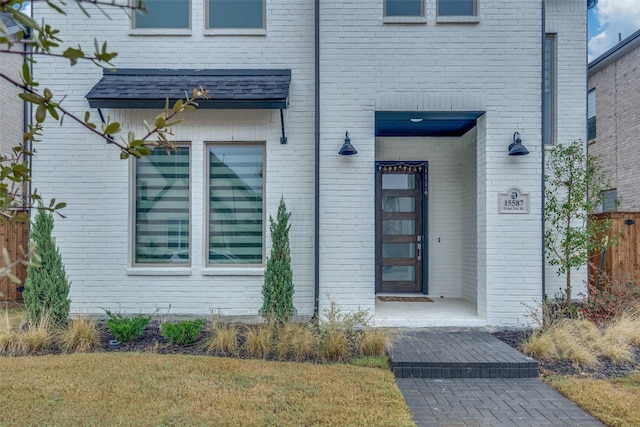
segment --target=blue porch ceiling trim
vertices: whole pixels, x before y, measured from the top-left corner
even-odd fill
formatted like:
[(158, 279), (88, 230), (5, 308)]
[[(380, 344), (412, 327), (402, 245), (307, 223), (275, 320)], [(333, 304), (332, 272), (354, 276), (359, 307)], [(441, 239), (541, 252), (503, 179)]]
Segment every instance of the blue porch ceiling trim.
[(91, 108), (164, 108), (167, 97), (171, 104), (191, 93), (193, 89), (201, 87), (208, 90), (211, 100), (197, 99), (198, 109), (286, 109), (288, 105), (289, 88), (291, 77), (291, 70), (287, 69), (270, 70), (266, 69), (225, 70), (215, 69), (200, 70), (130, 69), (119, 69), (114, 72), (104, 69), (102, 79), (85, 95)]
[(448, 111), (377, 111), (375, 114), (375, 135), (381, 137), (413, 137), (420, 136), (443, 137), (454, 137), (461, 136), (476, 126), (476, 121), (485, 112), (475, 111), (454, 112)]

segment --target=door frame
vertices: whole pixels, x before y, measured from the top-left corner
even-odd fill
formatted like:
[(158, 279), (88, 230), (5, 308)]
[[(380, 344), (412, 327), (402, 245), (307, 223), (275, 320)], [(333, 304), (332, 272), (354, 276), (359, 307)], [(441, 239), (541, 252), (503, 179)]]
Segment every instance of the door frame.
[(379, 173), (384, 166), (392, 166), (412, 168), (418, 168), (418, 172), (421, 173), (423, 190), (422, 205), (422, 226), (423, 230), (422, 253), (422, 284), (420, 293), (424, 294), (428, 294), (429, 286), (428, 274), (429, 252), (428, 205), (428, 161), (399, 161), (375, 161), (375, 167), (374, 171), (375, 175), (374, 183), (375, 189), (375, 198), (374, 202), (375, 206), (375, 221), (374, 225), (375, 249), (376, 254), (374, 264), (375, 273), (374, 292), (378, 292), (377, 285), (379, 278), (378, 258), (379, 244), (378, 225), (381, 220), (379, 211), (377, 204), (379, 201), (381, 189), (381, 182), (378, 178)]

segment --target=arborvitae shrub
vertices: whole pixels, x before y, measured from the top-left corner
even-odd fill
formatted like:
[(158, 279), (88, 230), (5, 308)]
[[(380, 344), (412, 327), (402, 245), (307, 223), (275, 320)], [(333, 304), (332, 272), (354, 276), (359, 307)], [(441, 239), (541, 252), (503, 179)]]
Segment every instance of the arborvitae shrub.
[(70, 302), (68, 298), (70, 283), (66, 275), (61, 257), (52, 234), (54, 223), (53, 214), (40, 209), (36, 216), (30, 232), (30, 239), (40, 259), (38, 263), (30, 264), (27, 269), (27, 277), (24, 287), (23, 296), (29, 319), (35, 323), (39, 323), (43, 316), (48, 316), (50, 321), (59, 326), (65, 325), (68, 319)]
[(283, 198), (281, 198), (276, 221), (270, 216), (270, 228), (272, 240), (272, 250), (266, 266), (262, 293), (263, 299), (263, 305), (260, 311), (262, 316), (280, 323), (286, 323), (296, 312), (293, 302), (294, 289), (289, 240), (290, 225), (289, 220), (291, 213), (287, 212), (285, 203)]

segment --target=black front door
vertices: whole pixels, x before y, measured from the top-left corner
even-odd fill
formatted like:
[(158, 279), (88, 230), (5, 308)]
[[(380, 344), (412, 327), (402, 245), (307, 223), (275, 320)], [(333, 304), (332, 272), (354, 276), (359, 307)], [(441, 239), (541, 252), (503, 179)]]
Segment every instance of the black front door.
[(376, 167), (376, 293), (407, 293), (423, 291), (423, 267), (425, 248), (423, 225), (424, 196), (426, 163), (414, 164), (409, 162), (403, 163), (379, 162)]

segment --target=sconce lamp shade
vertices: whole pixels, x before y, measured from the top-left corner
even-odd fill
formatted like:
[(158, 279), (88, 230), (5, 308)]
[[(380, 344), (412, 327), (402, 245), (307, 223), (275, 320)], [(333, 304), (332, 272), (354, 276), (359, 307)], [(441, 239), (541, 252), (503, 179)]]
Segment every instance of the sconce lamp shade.
[(513, 141), (508, 147), (508, 154), (511, 156), (517, 156), (526, 155), (530, 153), (522, 143), (519, 132), (515, 132), (513, 137)]
[(348, 132), (346, 132), (345, 139), (343, 144), (339, 152), (340, 155), (352, 155), (357, 154), (357, 150), (352, 145), (349, 137)]

